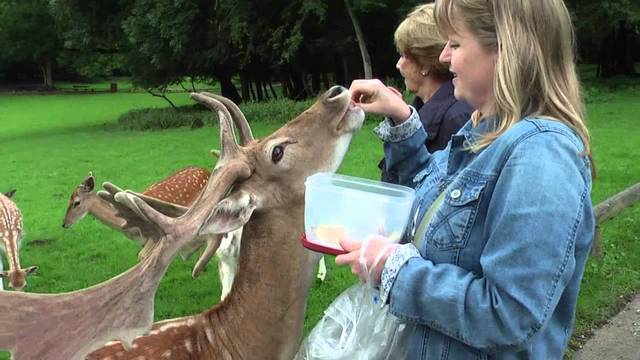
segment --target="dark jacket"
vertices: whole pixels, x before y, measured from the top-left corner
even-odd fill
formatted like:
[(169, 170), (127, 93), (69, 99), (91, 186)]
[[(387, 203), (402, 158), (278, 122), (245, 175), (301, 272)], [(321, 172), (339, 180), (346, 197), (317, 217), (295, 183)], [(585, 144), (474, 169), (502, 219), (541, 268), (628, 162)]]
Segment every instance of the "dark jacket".
[[(411, 105), (417, 110), (421, 121), (427, 133), (427, 138), (425, 145), (430, 153), (444, 149), (453, 135), (469, 120), (473, 110), (470, 105), (463, 101), (456, 100), (454, 96), (454, 87), (452, 81), (448, 80), (436, 91), (429, 101), (425, 103), (418, 97), (416, 96)], [(390, 183), (398, 183), (398, 176), (394, 172), (389, 173), (386, 171), (384, 158), (378, 165), (381, 170), (381, 180)]]

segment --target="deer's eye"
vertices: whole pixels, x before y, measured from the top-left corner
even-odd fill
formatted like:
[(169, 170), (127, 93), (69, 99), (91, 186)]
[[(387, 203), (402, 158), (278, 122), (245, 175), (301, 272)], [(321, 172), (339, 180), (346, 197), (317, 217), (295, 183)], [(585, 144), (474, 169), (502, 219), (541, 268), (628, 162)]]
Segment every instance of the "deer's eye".
[(276, 145), (272, 150), (271, 158), (274, 163), (275, 163), (279, 162), (282, 158), (284, 153), (284, 147), (281, 145)]
[(80, 205), (80, 201), (75, 201), (73, 204), (73, 206), (74, 208), (79, 206)]

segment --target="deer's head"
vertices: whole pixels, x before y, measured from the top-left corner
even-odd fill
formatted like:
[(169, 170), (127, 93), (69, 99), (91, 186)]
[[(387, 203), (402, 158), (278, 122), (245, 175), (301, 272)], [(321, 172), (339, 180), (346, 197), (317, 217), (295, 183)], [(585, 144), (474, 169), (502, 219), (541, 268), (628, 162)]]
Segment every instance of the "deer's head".
[(92, 173), (90, 173), (81, 184), (75, 189), (70, 198), (63, 222), (62, 227), (68, 228), (83, 218), (87, 214), (89, 198), (93, 195), (93, 191), (95, 186), (95, 179)]
[(10, 287), (17, 291), (21, 291), (25, 288), (27, 283), (26, 280), (26, 276), (32, 274), (36, 272), (38, 268), (37, 266), (30, 266), (24, 269), (19, 269), (0, 272), (0, 278), (7, 278), (9, 282)]
[[(334, 86), (324, 94), (307, 110), (264, 139), (258, 140), (254, 139), (247, 121), (236, 105), (228, 99), (210, 93), (193, 93), (193, 98), (218, 113), (220, 120), (220, 146), (219, 160), (203, 192), (186, 214), (179, 218), (168, 217), (156, 211), (142, 200), (130, 193), (119, 193), (115, 195), (115, 200), (133, 210), (138, 215), (126, 214), (127, 222), (139, 227), (141, 221), (158, 227), (162, 233), (181, 239), (176, 246), (180, 247), (197, 235), (214, 234), (224, 234), (245, 225), (254, 211), (264, 211), (277, 208), (287, 208), (293, 205), (302, 206), (304, 197), (304, 183), (307, 177), (317, 172), (337, 170), (348, 149), (352, 136), (362, 125), (365, 113), (351, 102), (349, 91), (341, 86)], [(239, 131), (237, 144), (234, 137), (232, 119)], [(137, 220), (132, 221), (131, 216), (138, 216)]]

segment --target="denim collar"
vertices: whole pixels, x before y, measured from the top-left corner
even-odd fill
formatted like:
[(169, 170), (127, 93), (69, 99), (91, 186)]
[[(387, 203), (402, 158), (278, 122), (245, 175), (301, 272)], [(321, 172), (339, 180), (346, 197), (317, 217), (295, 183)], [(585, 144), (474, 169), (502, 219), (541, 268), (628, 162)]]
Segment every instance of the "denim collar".
[(475, 145), (482, 136), (487, 133), (494, 131), (497, 127), (499, 125), (497, 116), (491, 116), (491, 117), (483, 119), (478, 125), (474, 127), (471, 120), (466, 123), (461, 130), (457, 135), (452, 136), (452, 147), (467, 145), (471, 146)]

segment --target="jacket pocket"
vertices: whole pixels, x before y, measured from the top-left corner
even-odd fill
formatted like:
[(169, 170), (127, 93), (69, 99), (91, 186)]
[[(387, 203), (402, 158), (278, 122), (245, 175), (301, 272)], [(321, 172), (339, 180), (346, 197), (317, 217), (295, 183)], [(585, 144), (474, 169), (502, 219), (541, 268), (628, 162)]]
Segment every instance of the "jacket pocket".
[(432, 223), (426, 234), (426, 238), (429, 243), (438, 250), (444, 250), (461, 249), (465, 247), (478, 210), (479, 200), (486, 183), (472, 182), (465, 182), (455, 181), (446, 189), (446, 193), (442, 204), (434, 216)]

